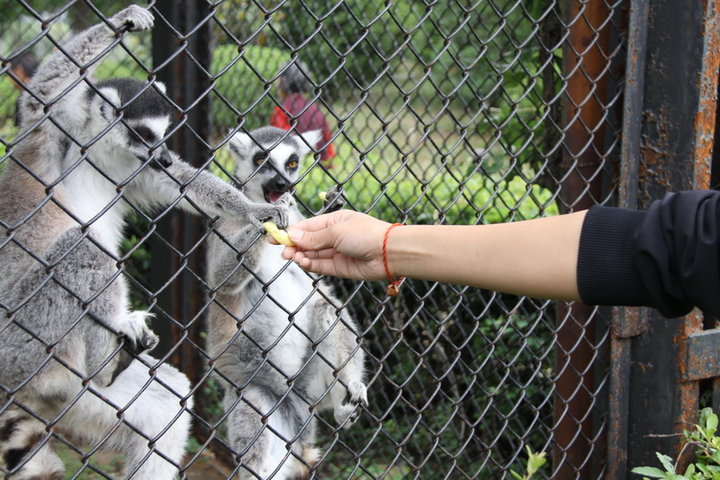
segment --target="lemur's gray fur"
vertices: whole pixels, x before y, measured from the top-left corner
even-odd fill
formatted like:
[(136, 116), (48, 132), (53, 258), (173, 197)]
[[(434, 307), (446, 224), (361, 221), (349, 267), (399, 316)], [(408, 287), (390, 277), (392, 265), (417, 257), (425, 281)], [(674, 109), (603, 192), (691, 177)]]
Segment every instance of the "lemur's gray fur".
[(0, 245), (0, 470), (13, 480), (63, 478), (63, 465), (49, 444), (54, 429), (91, 445), (124, 452), (128, 478), (158, 480), (175, 478), (183, 456), (190, 425), (190, 385), (185, 375), (141, 352), (155, 347), (158, 338), (146, 325), (147, 312), (131, 311), (119, 251), (127, 204), (145, 207), (174, 206), (231, 218), (252, 230), (259, 230), (261, 220), (272, 219), (284, 225), (287, 221), (287, 206), (251, 203), (243, 194), (207, 172), (196, 170), (167, 149), (163, 143), (171, 113), (162, 98), (163, 84), (119, 79), (96, 83), (99, 93), (90, 87), (89, 76), (102, 52), (113, 44), (124, 30), (139, 31), (151, 29), (154, 16), (144, 8), (131, 5), (105, 22), (80, 33), (39, 66), (20, 102), (22, 122), (19, 141), (0, 180), (0, 227), (4, 232)]
[[(347, 427), (359, 415), (357, 404), (368, 404), (363, 367), (364, 353), (358, 341), (356, 324), (332, 293), (330, 286), (304, 272), (293, 263), (284, 261), (279, 254), (282, 247), (271, 245), (254, 229), (232, 220), (221, 220), (208, 241), (208, 282), (213, 293), (208, 319), (208, 345), (211, 361), (223, 387), (229, 443), (240, 459), (239, 479), (306, 479), (319, 456), (315, 446), (315, 420), (312, 413), (332, 409), (337, 423)], [(235, 176), (249, 198), (255, 201), (274, 201), (289, 190), (298, 177), (302, 158), (317, 141), (318, 132), (308, 132), (302, 138), (273, 127), (264, 127), (246, 134), (237, 132), (228, 143), (236, 162)], [(303, 216), (293, 205), (290, 210), (290, 221), (299, 221)]]

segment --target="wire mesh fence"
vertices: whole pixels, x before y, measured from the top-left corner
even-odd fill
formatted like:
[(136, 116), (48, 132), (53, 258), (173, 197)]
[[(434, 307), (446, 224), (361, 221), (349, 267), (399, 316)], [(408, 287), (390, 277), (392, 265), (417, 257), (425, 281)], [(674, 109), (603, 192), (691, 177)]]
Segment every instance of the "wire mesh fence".
[[(608, 333), (599, 310), (452, 285), (406, 280), (398, 297), (388, 297), (381, 283), (312, 278), (275, 257), (256, 255), (266, 242), (259, 234), (243, 236), (249, 220), (229, 216), (206, 189), (232, 201), (235, 188), (266, 201), (272, 149), (307, 131), (320, 130), (317, 142), (297, 140), (299, 167), (275, 176), (291, 183), (299, 215), (309, 216), (326, 209), (317, 192), (335, 192), (347, 207), (399, 223), (481, 224), (525, 220), (608, 202), (614, 193), (613, 175), (618, 161), (625, 11), (623, 2), (471, 1), (251, 0), (150, 4), (154, 25), (136, 10), (124, 17), (125, 2), (28, 2), (4, 0), (0, 45), (0, 166), (2, 172), (0, 318), (0, 431), (1, 475), (10, 478), (308, 478), (513, 478), (511, 471), (524, 474), (527, 450), (547, 453), (549, 461), (534, 478), (602, 478), (604, 461)], [(291, 130), (269, 146), (258, 128), (272, 124)], [(216, 183), (162, 150), (165, 141)], [(120, 77), (141, 81), (137, 91), (104, 81)], [(202, 220), (187, 224), (173, 208), (185, 208)], [(72, 40), (89, 31), (100, 32), (80, 45)]]

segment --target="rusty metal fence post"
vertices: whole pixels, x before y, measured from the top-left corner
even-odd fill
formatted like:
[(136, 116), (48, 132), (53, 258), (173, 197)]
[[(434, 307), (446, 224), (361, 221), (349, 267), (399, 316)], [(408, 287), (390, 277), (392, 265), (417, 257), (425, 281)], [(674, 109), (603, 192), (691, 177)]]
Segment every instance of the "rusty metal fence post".
[[(560, 191), (561, 209), (566, 212), (583, 210), (602, 202), (603, 171), (607, 161), (605, 154), (605, 127), (608, 114), (607, 86), (611, 60), (610, 29), (612, 15), (609, 3), (602, 0), (592, 0), (587, 2), (568, 1), (564, 5), (564, 17), (568, 30), (565, 44), (563, 69), (566, 86), (563, 108), (563, 125), (565, 137), (562, 165), (563, 178)], [(570, 305), (558, 304), (557, 331), (553, 441), (554, 479), (591, 478), (592, 460), (599, 450), (595, 421), (592, 411), (595, 404), (596, 381), (593, 366), (598, 357), (596, 335), (599, 315), (595, 309), (579, 303)]]
[[(626, 80), (622, 162), (619, 204), (625, 207), (647, 207), (652, 200), (661, 198), (666, 192), (709, 187), (710, 163), (714, 140), (718, 65), (718, 2), (711, 0), (699, 2), (679, 2), (669, 1), (633, 2), (630, 23), (628, 67)], [(611, 346), (610, 422), (608, 428), (608, 479), (626, 479), (634, 466), (656, 464), (655, 451), (675, 456), (680, 453), (680, 433), (696, 420), (699, 406), (699, 381), (719, 374), (712, 357), (717, 356), (717, 347), (708, 355), (716, 335), (714, 330), (703, 332), (702, 313), (695, 311), (683, 318), (666, 319), (650, 309), (615, 309)]]

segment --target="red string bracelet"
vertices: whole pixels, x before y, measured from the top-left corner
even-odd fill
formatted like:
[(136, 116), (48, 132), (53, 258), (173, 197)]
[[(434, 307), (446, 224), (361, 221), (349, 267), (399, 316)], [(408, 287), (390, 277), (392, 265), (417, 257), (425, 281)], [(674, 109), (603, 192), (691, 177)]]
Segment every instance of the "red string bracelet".
[(382, 251), (384, 266), (389, 283), (386, 289), (386, 294), (392, 297), (397, 296), (399, 292), (399, 286), (405, 277), (399, 277), (395, 279), (390, 272), (387, 257), (387, 243), (390, 232), (394, 227), (401, 226), (401, 223), (394, 223), (388, 227), (384, 235)]

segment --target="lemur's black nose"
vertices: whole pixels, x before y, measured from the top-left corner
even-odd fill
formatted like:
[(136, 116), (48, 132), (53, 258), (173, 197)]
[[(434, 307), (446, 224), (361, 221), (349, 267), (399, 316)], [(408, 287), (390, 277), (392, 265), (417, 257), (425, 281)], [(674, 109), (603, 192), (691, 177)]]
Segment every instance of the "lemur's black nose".
[[(164, 143), (155, 148), (151, 153), (150, 151), (149, 159), (151, 159), (149, 166), (154, 169), (165, 168), (169, 167), (173, 162), (173, 158), (171, 153)], [(142, 161), (147, 161), (148, 158), (137, 157)]]
[(278, 191), (283, 193), (288, 191), (291, 187), (291, 183), (281, 176), (277, 175), (267, 183), (268, 190)]
[(166, 168), (170, 166), (173, 162), (172, 155), (167, 147), (164, 143), (159, 146), (159, 151), (156, 151), (155, 156), (157, 162), (161, 165)]

